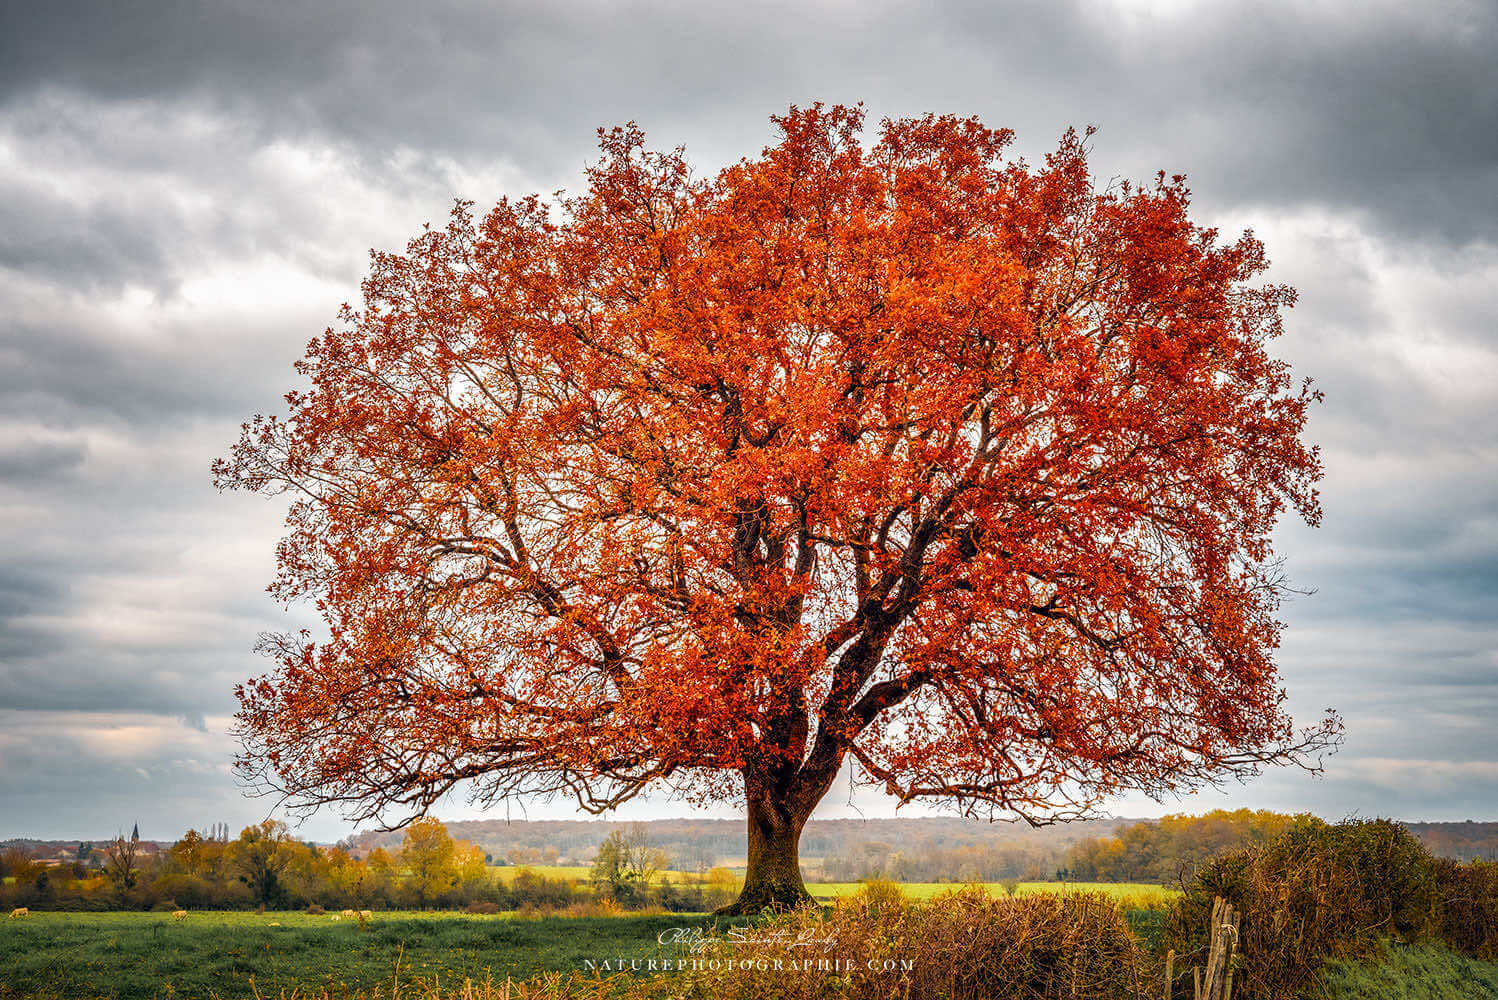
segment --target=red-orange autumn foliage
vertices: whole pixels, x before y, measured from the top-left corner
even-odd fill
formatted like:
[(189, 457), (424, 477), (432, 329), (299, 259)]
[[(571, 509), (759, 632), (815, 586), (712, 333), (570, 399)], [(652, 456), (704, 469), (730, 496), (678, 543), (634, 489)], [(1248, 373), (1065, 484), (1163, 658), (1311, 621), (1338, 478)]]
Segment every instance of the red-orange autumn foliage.
[(682, 154), (647, 152), (634, 126), (606, 131), (586, 191), (551, 210), (537, 197), (502, 202), (479, 220), (460, 202), (446, 228), (425, 230), (402, 254), (375, 253), (362, 304), (310, 345), (285, 418), (257, 417), (216, 473), (219, 484), (293, 495), (275, 593), (316, 599), (330, 634), (282, 640), (277, 670), (240, 688), (244, 772), (304, 804), (341, 803), (359, 817), (420, 810), (463, 781), (485, 802), (513, 793), (565, 791), (596, 811), (658, 783), (695, 799), (747, 798), (751, 857), (743, 907), (802, 895), (795, 850), (800, 828), (844, 765), (898, 797), (1041, 820), (1078, 814), (1123, 789), (1160, 794), (1292, 759), (1336, 741), (1336, 719), (1297, 735), (1282, 710), (1274, 661), (1281, 589), (1269, 533), (1287, 507), (1314, 524), (1319, 459), (1299, 438), (1314, 394), (1266, 351), (1293, 290), (1247, 284), (1267, 263), (1251, 234), (1227, 245), (1190, 221), (1182, 179), (1094, 189), (1082, 139), (1070, 132), (1041, 166), (1003, 158), (1012, 133), (950, 116), (885, 122), (865, 147), (861, 109), (814, 107), (777, 117), (781, 142), (709, 179), (694, 179)]

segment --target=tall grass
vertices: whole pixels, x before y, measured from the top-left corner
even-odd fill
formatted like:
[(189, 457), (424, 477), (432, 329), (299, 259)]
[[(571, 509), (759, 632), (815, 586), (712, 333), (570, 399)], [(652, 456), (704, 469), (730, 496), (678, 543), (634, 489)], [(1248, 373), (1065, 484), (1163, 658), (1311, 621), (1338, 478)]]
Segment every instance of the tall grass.
[(1332, 1000), (1479, 1000), (1498, 996), (1498, 966), (1473, 959), (1436, 944), (1428, 943), (1410, 946), (1390, 945), (1374, 959), (1361, 961), (1337, 960), (1328, 963), (1317, 989), (1320, 996)]

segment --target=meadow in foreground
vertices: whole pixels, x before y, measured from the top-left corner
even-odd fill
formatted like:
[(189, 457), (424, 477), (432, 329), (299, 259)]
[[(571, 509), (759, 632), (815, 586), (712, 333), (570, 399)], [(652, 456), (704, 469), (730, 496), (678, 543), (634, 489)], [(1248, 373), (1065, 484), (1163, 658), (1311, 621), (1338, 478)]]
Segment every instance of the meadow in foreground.
[[(194, 911), (179, 922), (166, 913), (33, 913), (28, 919), (0, 924), (0, 997), (88, 995), (126, 1000), (163, 996), (199, 996), (325, 990), (335, 995), (389, 984), (395, 977), (456, 982), (582, 969), (585, 961), (660, 957), (674, 953), (656, 942), (662, 931), (677, 927), (723, 927), (729, 922), (700, 914), (665, 914), (582, 917), (399, 911), (377, 912), (365, 930), (352, 920), (293, 912)], [(1128, 906), (1168, 895), (1156, 886), (1019, 883), (1018, 896), (1077, 891), (1104, 892)], [(914, 883), (899, 886), (906, 898), (924, 900), (958, 887), (942, 883)], [(858, 892), (860, 883), (812, 883), (807, 887), (816, 897), (841, 898)], [(1005, 895), (1006, 886), (991, 882), (981, 886), (994, 896)]]
[(128, 1000), (164, 997), (187, 998), (273, 996), (296, 991), (343, 997), (380, 987), (387, 991), (393, 981), (459, 984), (464, 980), (520, 978), (551, 970), (581, 969), (585, 959), (651, 958), (675, 953), (656, 941), (669, 928), (713, 926), (710, 916), (685, 914), (523, 918), (511, 913), (489, 916), (454, 913), (379, 912), (364, 930), (353, 920), (284, 912), (204, 912), (177, 921), (168, 913), (35, 913), (23, 920), (0, 922), (0, 999), (93, 997)]
[[(181, 922), (160, 914), (41, 914), (8, 924), (0, 934), (0, 997), (59, 1000), (63, 997), (346, 1000), (748, 1000), (768, 997), (819, 1000), (824, 997), (944, 996), (974, 1000), (1013, 996), (1078, 1000), (1132, 1000), (1159, 995), (1159, 952), (1130, 930), (1135, 921), (1102, 893), (1032, 894), (1001, 900), (973, 885), (922, 903), (907, 901), (888, 883), (877, 883), (836, 906), (803, 911), (751, 929), (758, 942), (725, 949), (721, 941), (694, 957), (755, 959), (730, 971), (679, 967), (695, 958), (678, 945), (657, 943), (665, 930), (714, 925), (705, 916), (645, 915), (529, 919), (515, 915), (385, 913), (366, 925), (297, 913), (196, 914)], [(1302, 1000), (1384, 1000), (1395, 997), (1464, 1000), (1498, 996), (1498, 965), (1461, 956), (1437, 941), (1412, 946), (1386, 942), (1387, 955), (1332, 962), (1320, 983), (1308, 983)], [(663, 976), (617, 970), (652, 959), (677, 965)], [(815, 931), (810, 940), (836, 943), (831, 951), (803, 950), (804, 935), (774, 936), (776, 930)], [(857, 959), (836, 969), (811, 969), (808, 959)], [(591, 957), (595, 973), (578, 972)]]

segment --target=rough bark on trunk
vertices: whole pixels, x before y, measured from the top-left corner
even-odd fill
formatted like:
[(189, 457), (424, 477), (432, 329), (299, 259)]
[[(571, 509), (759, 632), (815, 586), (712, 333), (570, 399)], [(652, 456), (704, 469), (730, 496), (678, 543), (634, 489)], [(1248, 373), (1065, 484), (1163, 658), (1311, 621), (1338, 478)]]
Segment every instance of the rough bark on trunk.
[(799, 837), (810, 810), (801, 811), (776, 801), (768, 793), (748, 797), (748, 851), (745, 883), (739, 899), (715, 912), (722, 915), (756, 914), (767, 908), (777, 911), (794, 907), (812, 899), (803, 882), (799, 864)]

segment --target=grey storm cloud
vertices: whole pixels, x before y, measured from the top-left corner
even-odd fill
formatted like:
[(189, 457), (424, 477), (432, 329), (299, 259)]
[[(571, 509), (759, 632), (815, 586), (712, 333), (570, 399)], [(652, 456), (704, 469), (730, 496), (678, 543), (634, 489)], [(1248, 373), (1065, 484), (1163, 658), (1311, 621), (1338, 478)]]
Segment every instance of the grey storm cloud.
[[(1167, 808), (1207, 808), (1225, 801), (1336, 814), (1378, 809), (1416, 818), (1492, 817), (1498, 758), (1498, 419), (1498, 7), (1488, 2), (1192, 5), (1181, 0), (745, 3), (73, 2), (0, 5), (0, 763), (0, 835), (98, 835), (138, 802), (157, 802), (162, 824), (254, 820), (265, 806), (241, 800), (228, 774), (233, 685), (265, 668), (251, 651), (257, 632), (306, 624), (305, 608), (285, 612), (267, 598), (280, 509), (260, 498), (215, 493), (207, 469), (251, 413), (276, 409), (304, 347), (357, 292), (370, 247), (397, 247), (461, 196), (477, 200), (579, 187), (599, 127), (637, 120), (657, 146), (683, 145), (703, 174), (774, 141), (768, 118), (794, 103), (864, 101), (871, 118), (949, 111), (1015, 129), (1024, 156), (1043, 157), (1066, 128), (1096, 124), (1093, 164), (1101, 179), (1187, 173), (1200, 217), (1232, 234), (1253, 226), (1276, 263), (1269, 277), (1301, 290), (1278, 350), (1327, 394), (1309, 428), (1327, 463), (1322, 526), (1284, 525), (1279, 536), (1292, 582), (1316, 593), (1287, 603), (1281, 663), (1292, 710), (1306, 723), (1331, 704), (1347, 716), (1349, 740), (1318, 785), (1291, 771)], [(877, 797), (859, 800), (865, 813), (888, 810)]]
[(687, 123), (698, 150), (735, 156), (745, 152), (738, 136), (759, 133), (765, 114), (792, 101), (866, 99), (878, 113), (936, 109), (981, 114), (1019, 129), (1036, 150), (1067, 124), (1099, 123), (1111, 148), (1134, 151), (1132, 166), (1209, 176), (1218, 196), (1245, 201), (1332, 204), (1358, 211), (1389, 230), (1447, 242), (1491, 238), (1498, 220), (1498, 8), (1479, 0), (1438, 4), (1210, 5), (1054, 2), (676, 4), (121, 3), (104, 6), (83, 1), (8, 7), (0, 28), (0, 91), (13, 101), (52, 86), (112, 101), (199, 100), (262, 135), (336, 135), (375, 158), (398, 143), (468, 155), (515, 150), (550, 173), (573, 171), (578, 137), (601, 125), (636, 118), (674, 143)]

